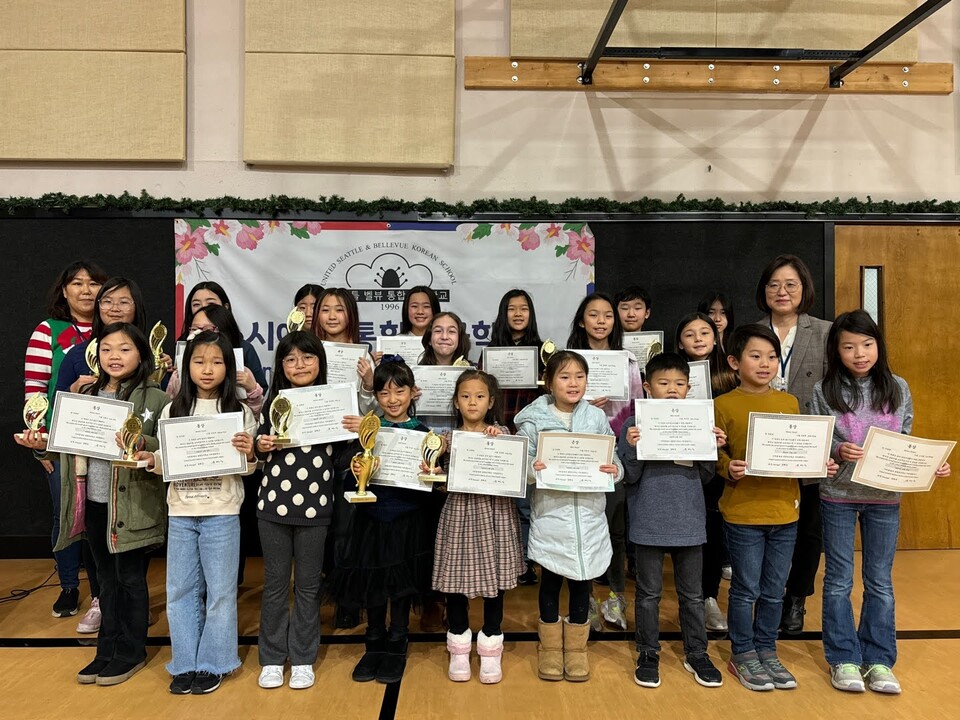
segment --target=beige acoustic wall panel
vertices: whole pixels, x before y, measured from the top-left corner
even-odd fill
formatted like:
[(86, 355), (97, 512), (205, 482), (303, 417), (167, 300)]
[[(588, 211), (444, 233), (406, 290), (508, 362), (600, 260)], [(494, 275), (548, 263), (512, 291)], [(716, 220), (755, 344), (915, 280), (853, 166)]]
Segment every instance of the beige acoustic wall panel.
[[(523, 58), (586, 58), (611, 6), (611, 0), (511, 0), (511, 56)], [(629, 0), (608, 46), (652, 47), (669, 46), (715, 46), (716, 28), (715, 0)]]
[(245, 59), (244, 130), (244, 160), (249, 163), (430, 168), (444, 168), (453, 165), (456, 68), (453, 57), (247, 53)]
[(34, 160), (181, 161), (185, 158), (185, 55), (180, 53), (100, 52), (73, 51), (0, 51), (0, 83), (4, 96), (3, 116), (0, 122), (0, 160)]
[(436, 55), (454, 56), (455, 3), (451, 0), (363, 0), (246, 0), (246, 52), (367, 54)]
[[(760, 0), (717, 0), (717, 42), (718, 46), (859, 50), (915, 9), (919, 3), (912, 0)], [(912, 62), (918, 58), (918, 35), (915, 29), (876, 56), (873, 61)], [(925, 22), (937, 24), (937, 14)]]
[(185, 0), (0, 0), (0, 49), (67, 50), (110, 50), (185, 51)]

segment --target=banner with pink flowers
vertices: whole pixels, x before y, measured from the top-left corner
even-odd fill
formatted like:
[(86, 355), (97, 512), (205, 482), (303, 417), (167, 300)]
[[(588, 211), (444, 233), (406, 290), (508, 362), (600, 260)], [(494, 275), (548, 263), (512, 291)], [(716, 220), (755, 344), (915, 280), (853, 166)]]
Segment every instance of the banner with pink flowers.
[(183, 298), (198, 281), (213, 280), (224, 286), (243, 334), (258, 350), (265, 369), (272, 366), (275, 343), (286, 331), (284, 323), (297, 289), (305, 283), (350, 288), (359, 303), (362, 341), (373, 344), (377, 335), (393, 335), (399, 332), (401, 306), (407, 289), (417, 285), (429, 285), (440, 295), (442, 308), (460, 314), (471, 336), (473, 361), (488, 342), (502, 294), (515, 287), (526, 289), (533, 298), (541, 336), (564, 346), (574, 313), (583, 296), (593, 288), (596, 238), (585, 223), (398, 223), (177, 219), (175, 226), (178, 329), (182, 320)]

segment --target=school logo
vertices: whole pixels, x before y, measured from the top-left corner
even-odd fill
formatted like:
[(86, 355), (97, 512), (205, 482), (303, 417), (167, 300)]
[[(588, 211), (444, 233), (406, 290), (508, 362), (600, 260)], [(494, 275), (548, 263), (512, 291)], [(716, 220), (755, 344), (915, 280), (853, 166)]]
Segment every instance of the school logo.
[[(434, 282), (434, 274), (428, 266), (418, 263), (412, 263), (405, 257), (396, 253), (383, 253), (374, 258), (370, 263), (357, 262), (347, 268), (344, 277), (344, 285), (352, 291), (358, 302), (392, 302), (404, 300), (407, 289), (417, 286), (432, 286)], [(442, 302), (449, 302), (449, 290), (435, 289)]]

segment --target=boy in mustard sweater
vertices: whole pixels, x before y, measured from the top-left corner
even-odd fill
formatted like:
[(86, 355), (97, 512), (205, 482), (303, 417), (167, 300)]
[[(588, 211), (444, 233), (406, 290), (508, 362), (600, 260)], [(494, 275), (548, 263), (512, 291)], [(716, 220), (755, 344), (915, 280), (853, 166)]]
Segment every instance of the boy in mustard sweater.
[[(796, 680), (777, 658), (776, 643), (784, 590), (796, 538), (800, 489), (796, 479), (746, 476), (747, 430), (750, 412), (799, 414), (799, 402), (793, 395), (770, 388), (769, 383), (777, 376), (781, 349), (777, 335), (766, 326), (754, 324), (738, 327), (730, 342), (728, 362), (740, 379), (739, 387), (715, 399), (716, 425), (727, 435), (727, 445), (720, 450), (717, 470), (727, 481), (719, 506), (724, 522), (724, 534), (733, 572), (728, 605), (728, 620), (732, 651), (729, 669), (746, 688), (757, 691), (796, 688)], [(831, 461), (827, 474), (836, 473), (836, 465)]]

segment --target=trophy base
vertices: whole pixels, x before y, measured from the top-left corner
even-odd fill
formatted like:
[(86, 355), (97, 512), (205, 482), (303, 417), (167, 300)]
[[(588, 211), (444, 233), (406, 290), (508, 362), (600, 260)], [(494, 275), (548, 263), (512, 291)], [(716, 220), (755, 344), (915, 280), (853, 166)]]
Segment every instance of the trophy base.
[[(48, 440), (48, 433), (44, 432), (40, 432), (38, 436), (40, 440)], [(25, 433), (15, 433), (15, 438), (22, 440), (26, 437)]]
[(297, 440), (290, 438), (275, 438), (274, 441), (274, 446), (279, 448), (283, 448), (293, 446), (297, 444)]
[(350, 504), (363, 503), (372, 503), (377, 501), (377, 498), (375, 494), (369, 491), (363, 494), (348, 491), (344, 493), (344, 497)]
[(447, 478), (446, 474), (432, 474), (427, 473), (418, 475), (421, 482), (438, 483), (447, 483)]
[(149, 464), (148, 460), (116, 460), (111, 462), (114, 467), (135, 468), (146, 468)]

